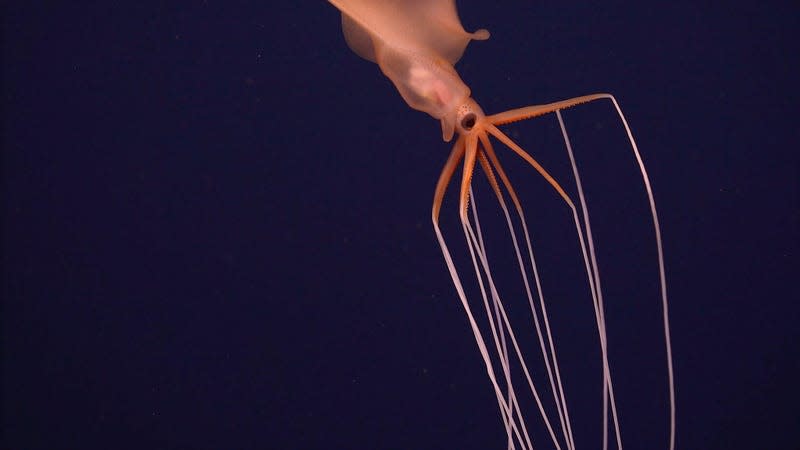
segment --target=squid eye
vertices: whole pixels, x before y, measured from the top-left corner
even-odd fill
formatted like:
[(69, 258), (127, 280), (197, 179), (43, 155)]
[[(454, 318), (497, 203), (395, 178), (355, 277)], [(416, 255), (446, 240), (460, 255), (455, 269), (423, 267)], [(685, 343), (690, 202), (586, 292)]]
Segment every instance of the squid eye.
[(475, 125), (476, 121), (476, 115), (473, 113), (467, 113), (462, 119), (460, 124), (463, 129), (468, 131), (472, 129)]

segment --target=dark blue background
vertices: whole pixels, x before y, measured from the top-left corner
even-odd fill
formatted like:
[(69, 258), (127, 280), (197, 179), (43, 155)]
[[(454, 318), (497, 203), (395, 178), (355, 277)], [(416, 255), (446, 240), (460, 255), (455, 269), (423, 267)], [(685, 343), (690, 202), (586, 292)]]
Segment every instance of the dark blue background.
[[(431, 191), (450, 146), (441, 142), (439, 125), (426, 115), (409, 110), (376, 67), (354, 56), (341, 37), (338, 12), (326, 2), (207, 1), (187, 2), (6, 2), (3, 29), (3, 339), (3, 447), (17, 449), (94, 448), (502, 448), (504, 440), (493, 395), (430, 226)], [(467, 29), (489, 28), (493, 38), (470, 46), (458, 69), (487, 113), (599, 91), (615, 93), (628, 115), (650, 171), (663, 221), (677, 379), (679, 448), (796, 448), (800, 437), (798, 413), (798, 212), (797, 53), (798, 5), (794, 2), (705, 4), (698, 2), (544, 4), (511, 0), (494, 2), (460, 1), (459, 12)], [(621, 396), (652, 402), (647, 411), (622, 410), (628, 448), (664, 448), (666, 420), (657, 297), (639, 306), (644, 319), (619, 309), (647, 357), (656, 362), (646, 383), (617, 384)], [(613, 172), (598, 156), (631, 164), (624, 147), (600, 145), (597, 152), (584, 151), (584, 172), (612, 190), (593, 209), (598, 226), (640, 221), (642, 233), (609, 245), (603, 267), (632, 267), (613, 254), (653, 245), (634, 166)], [(511, 130), (558, 175), (564, 157), (552, 116)], [(578, 141), (593, 142), (592, 130), (618, 126), (607, 103), (564, 113)], [(570, 222), (549, 191), (534, 186), (525, 198), (531, 214), (554, 229)], [(452, 199), (443, 213), (455, 246), (460, 243)], [(636, 354), (618, 353), (620, 370), (638, 365)], [(621, 284), (652, 286), (656, 274), (649, 265), (641, 280)], [(581, 448), (598, 448), (595, 433), (580, 439)], [(514, 172), (517, 181), (536, 176), (519, 164)], [(656, 331), (637, 339), (640, 321)], [(599, 421), (599, 410), (574, 412)], [(598, 376), (572, 372), (596, 384)], [(652, 265), (652, 251), (640, 259)]]

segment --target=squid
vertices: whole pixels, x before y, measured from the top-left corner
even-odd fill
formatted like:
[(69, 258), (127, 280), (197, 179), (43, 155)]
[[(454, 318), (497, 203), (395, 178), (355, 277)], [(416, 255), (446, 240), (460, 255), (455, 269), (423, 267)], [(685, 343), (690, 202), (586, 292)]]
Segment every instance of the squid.
[[(617, 448), (622, 449), (622, 435), (609, 359), (602, 288), (586, 200), (561, 111), (589, 102), (610, 101), (619, 117), (640, 170), (650, 206), (657, 250), (661, 304), (666, 347), (669, 394), (669, 449), (675, 448), (675, 393), (668, 310), (668, 301), (661, 232), (650, 180), (628, 123), (615, 97), (604, 93), (586, 95), (551, 103), (524, 107), (487, 115), (472, 97), (471, 92), (454, 68), (470, 42), (487, 40), (491, 34), (483, 28), (470, 33), (464, 29), (458, 16), (454, 0), (329, 0), (341, 13), (342, 30), (347, 44), (357, 55), (376, 64), (391, 81), (409, 107), (426, 113), (440, 122), (443, 141), (449, 142), (455, 139), (434, 191), (431, 215), (434, 230), (453, 284), (465, 312), (496, 397), (500, 418), (507, 436), (507, 448), (533, 449), (537, 438), (530, 430), (530, 417), (521, 407), (519, 396), (528, 390), (538, 408), (538, 415), (554, 448), (575, 449), (576, 445), (542, 286), (522, 203), (495, 150), (494, 140), (523, 160), (550, 185), (571, 213), (581, 250), (587, 283), (591, 294), (602, 361), (603, 399), (603, 449), (608, 447), (608, 429), (613, 428)], [(546, 383), (529, 369), (523, 350), (527, 343), (518, 341), (490, 264), (472, 188), (472, 179), (477, 167), (483, 172), (505, 218), (531, 314), (546, 372)], [(536, 118), (549, 114), (556, 115), (570, 160), (578, 195), (577, 205), (555, 178), (533, 157), (498, 127), (514, 122)], [(469, 299), (464, 284), (464, 273), (458, 271), (439, 223), (443, 199), (460, 165), (461, 171), (458, 193), (458, 213), (481, 299)]]

